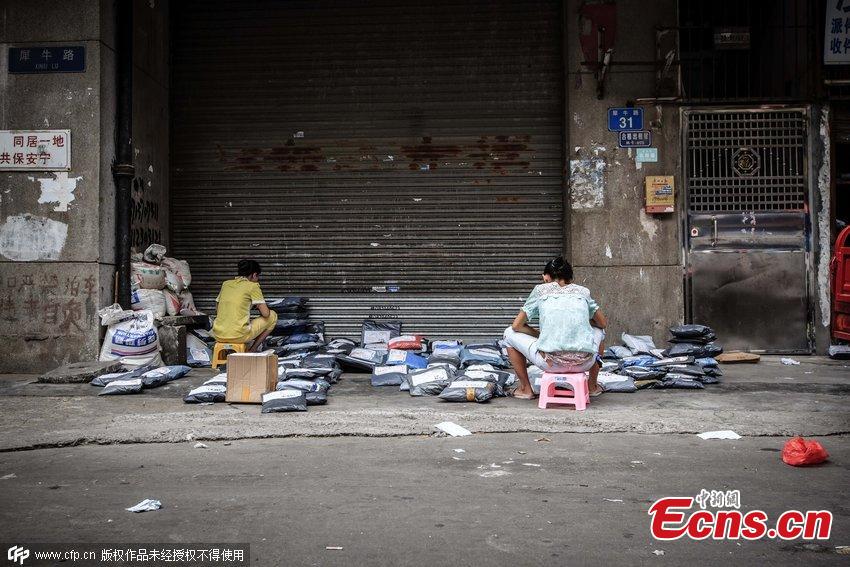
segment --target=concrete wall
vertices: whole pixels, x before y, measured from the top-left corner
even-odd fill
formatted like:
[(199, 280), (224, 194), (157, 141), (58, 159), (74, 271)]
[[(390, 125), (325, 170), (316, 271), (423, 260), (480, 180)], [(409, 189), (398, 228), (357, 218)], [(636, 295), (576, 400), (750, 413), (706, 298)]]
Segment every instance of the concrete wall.
[(167, 1), (157, 0), (153, 2), (136, 0), (134, 4), (134, 50), (133, 129), (134, 163), (137, 172), (133, 184), (132, 223), (132, 244), (135, 249), (142, 251), (150, 244), (156, 242), (168, 245), (168, 220), (169, 142), (168, 87), (169, 83), (168, 20), (169, 10)]
[[(72, 142), (71, 169), (68, 173), (32, 172), (1, 173), (0, 228), (3, 244), (0, 254), (0, 321), (0, 340), (5, 345), (0, 360), (0, 371), (38, 371), (68, 361), (97, 358), (99, 331), (96, 310), (112, 300), (111, 278), (114, 240), (109, 219), (113, 204), (102, 193), (111, 176), (108, 167), (113, 145), (111, 136), (102, 136), (104, 113), (112, 112), (103, 99), (113, 96), (109, 79), (114, 60), (113, 46), (104, 38), (101, 3), (83, 0), (53, 3), (50, 10), (26, 0), (6, 0), (0, 15), (0, 129), (70, 129)], [(85, 45), (87, 62), (85, 73), (27, 74), (8, 75), (8, 47), (57, 44)], [(67, 208), (56, 202), (39, 202), (44, 187), (58, 181), (68, 201)], [(36, 245), (50, 238), (52, 245)]]
[[(684, 312), (682, 261), (679, 212), (662, 215), (648, 215), (643, 212), (645, 175), (675, 175), (678, 202), (680, 181), (680, 128), (678, 107), (643, 106), (653, 137), (653, 146), (659, 149), (659, 162), (637, 166), (633, 151), (617, 148), (617, 134), (607, 131), (607, 108), (624, 106), (634, 99), (652, 97), (655, 92), (655, 28), (676, 25), (676, 0), (621, 0), (617, 2), (617, 35), (614, 46), (613, 64), (605, 81), (604, 99), (597, 99), (596, 79), (589, 69), (580, 65), (584, 58), (578, 39), (578, 0), (568, 0), (566, 7), (567, 37), (568, 161), (579, 163), (586, 174), (601, 167), (601, 183), (592, 183), (592, 174), (571, 177), (569, 236), (571, 260), (575, 267), (576, 281), (589, 287), (609, 318), (608, 344), (619, 344), (621, 332), (652, 335), (660, 346), (666, 344), (668, 326), (682, 321)], [(643, 62), (647, 65), (617, 65), (617, 62)]]
[[(50, 10), (26, 0), (7, 0), (0, 9), (0, 129), (70, 129), (72, 140), (71, 170), (67, 172), (5, 172), (0, 175), (0, 336), (3, 346), (0, 356), (0, 372), (39, 372), (67, 362), (97, 359), (101, 334), (96, 310), (113, 302), (114, 255), (114, 186), (111, 169), (114, 152), (115, 94), (115, 39), (113, 1), (69, 0), (50, 4)], [(139, 199), (167, 200), (167, 3), (137, 0), (134, 41), (137, 57), (135, 92), (136, 130), (139, 140), (136, 164), (145, 189), (138, 192)], [(85, 73), (8, 74), (8, 47), (58, 44), (85, 45), (87, 62)], [(39, 201), (44, 189), (58, 183), (68, 204)], [(161, 216), (164, 206), (154, 208)]]

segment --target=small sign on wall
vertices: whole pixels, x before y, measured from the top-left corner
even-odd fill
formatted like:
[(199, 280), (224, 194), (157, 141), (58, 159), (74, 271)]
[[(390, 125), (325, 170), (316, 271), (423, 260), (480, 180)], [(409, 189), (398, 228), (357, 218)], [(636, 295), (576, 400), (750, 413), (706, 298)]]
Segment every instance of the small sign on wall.
[(85, 46), (34, 46), (30, 47), (10, 47), (8, 54), (8, 72), (14, 74), (63, 73), (74, 73), (85, 72), (86, 67)]
[(70, 130), (0, 130), (0, 171), (70, 171)]
[(645, 181), (646, 189), (646, 199), (645, 212), (648, 214), (673, 213), (675, 208), (674, 176), (647, 176)]

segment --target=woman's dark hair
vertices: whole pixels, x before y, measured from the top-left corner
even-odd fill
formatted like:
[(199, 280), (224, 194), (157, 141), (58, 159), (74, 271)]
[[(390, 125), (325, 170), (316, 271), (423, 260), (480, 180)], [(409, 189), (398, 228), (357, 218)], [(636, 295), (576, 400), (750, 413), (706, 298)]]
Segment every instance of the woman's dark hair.
[(566, 261), (563, 257), (560, 256), (548, 262), (544, 268), (543, 273), (553, 278), (553, 280), (560, 280), (571, 281), (573, 278), (573, 269), (570, 263)]
[(239, 276), (246, 277), (250, 276), (255, 273), (259, 274), (262, 270), (260, 265), (257, 261), (249, 259), (243, 259), (238, 262), (237, 268), (237, 272)]

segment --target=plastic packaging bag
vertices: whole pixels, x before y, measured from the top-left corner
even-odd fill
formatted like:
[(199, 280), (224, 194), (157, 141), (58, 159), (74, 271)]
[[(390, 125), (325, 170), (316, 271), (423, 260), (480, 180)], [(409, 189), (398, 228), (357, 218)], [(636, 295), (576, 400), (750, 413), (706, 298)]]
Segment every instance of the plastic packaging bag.
[(470, 380), (465, 379), (453, 381), (440, 392), (438, 397), (446, 401), (459, 402), (485, 402), (493, 398), (496, 393), (497, 386), (494, 383), (482, 380)]
[(409, 374), (406, 381), (409, 385), (409, 392), (411, 396), (438, 395), (448, 385), (452, 378), (448, 371), (444, 368), (436, 367), (417, 371)]
[(598, 375), (598, 382), (604, 392), (632, 393), (637, 390), (633, 378), (628, 376), (622, 376), (606, 372), (600, 372)]
[(629, 377), (635, 380), (655, 380), (663, 378), (667, 372), (666, 368), (651, 368), (635, 366), (619, 369), (618, 374)]
[(330, 354), (348, 354), (356, 347), (356, 343), (352, 340), (345, 338), (337, 338), (328, 342), (324, 350), (326, 352)]
[(262, 406), (261, 413), (291, 412), (294, 411), (307, 411), (307, 401), (306, 394), (303, 390), (288, 389), (265, 393), (262, 397)]
[(628, 347), (616, 345), (614, 345), (605, 349), (603, 354), (603, 358), (610, 359), (621, 359), (632, 356), (632, 352)]
[(187, 364), (191, 367), (207, 367), (211, 366), (211, 362), (212, 352), (202, 340), (190, 333), (187, 333), (186, 343), (187, 353)]
[(677, 389), (704, 389), (703, 384), (692, 377), (681, 374), (669, 373), (654, 385), (655, 388)]
[(102, 374), (93, 378), (90, 383), (93, 386), (104, 387), (113, 381), (122, 380), (128, 380), (140, 377), (145, 373), (154, 369), (154, 365), (146, 365), (132, 370), (113, 373)]
[(492, 345), (470, 345), (463, 349), (460, 356), (460, 361), (462, 366), (467, 366), (476, 363), (487, 363), (499, 366), (504, 365), (500, 349)]
[(402, 365), (376, 366), (373, 371), (371, 378), (371, 385), (375, 387), (384, 386), (400, 386), (404, 380), (408, 372), (408, 367), (402, 363)]
[(184, 376), (191, 371), (190, 367), (182, 365), (175, 365), (173, 366), (165, 366), (144, 372), (140, 377), (142, 380), (144, 388), (153, 388), (158, 387), (166, 383)]
[(686, 339), (691, 338), (700, 338), (709, 336), (714, 334), (714, 331), (708, 326), (696, 324), (688, 324), (684, 325), (673, 326), (669, 330), (674, 337)]
[(411, 368), (422, 369), (427, 367), (428, 363), (427, 359), (423, 357), (405, 350), (390, 350), (386, 359), (386, 365), (403, 364)]
[(402, 322), (397, 320), (372, 320), (368, 319), (363, 321), (361, 339), (361, 347), (377, 346), (386, 349), (390, 339), (401, 336)]
[(623, 343), (630, 349), (632, 354), (650, 354), (650, 352), (656, 348), (651, 336), (639, 336), (626, 333), (622, 333), (621, 338)]
[(650, 355), (638, 355), (636, 356), (632, 356), (622, 359), (622, 364), (623, 368), (635, 366), (640, 366), (647, 367), (652, 365), (656, 362), (656, 358)]
[(808, 441), (803, 438), (798, 436), (789, 440), (784, 446), (781, 455), (784, 463), (794, 466), (802, 466), (818, 464), (824, 462), (829, 458), (829, 454), (818, 441)]
[(98, 396), (111, 395), (119, 395), (140, 393), (142, 390), (142, 381), (140, 377), (127, 380), (117, 380), (109, 382), (98, 394)]
[(224, 402), (226, 395), (226, 384), (209, 383), (201, 386), (190, 391), (182, 400), (186, 403), (203, 403)]
[(402, 335), (389, 339), (388, 344), (388, 349), (409, 350), (421, 351), (422, 347), (422, 342), (424, 337), (421, 335)]

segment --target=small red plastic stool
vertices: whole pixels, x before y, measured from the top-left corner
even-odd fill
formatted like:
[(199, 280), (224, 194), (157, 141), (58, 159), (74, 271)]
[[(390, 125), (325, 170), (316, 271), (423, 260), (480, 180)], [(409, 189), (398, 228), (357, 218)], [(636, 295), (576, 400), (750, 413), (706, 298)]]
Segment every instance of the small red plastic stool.
[[(585, 410), (590, 400), (586, 373), (544, 373), (540, 382), (540, 391), (538, 405), (539, 409), (546, 409), (551, 404), (574, 405), (576, 410), (581, 411)], [(571, 390), (558, 389), (557, 386), (570, 386)]]

